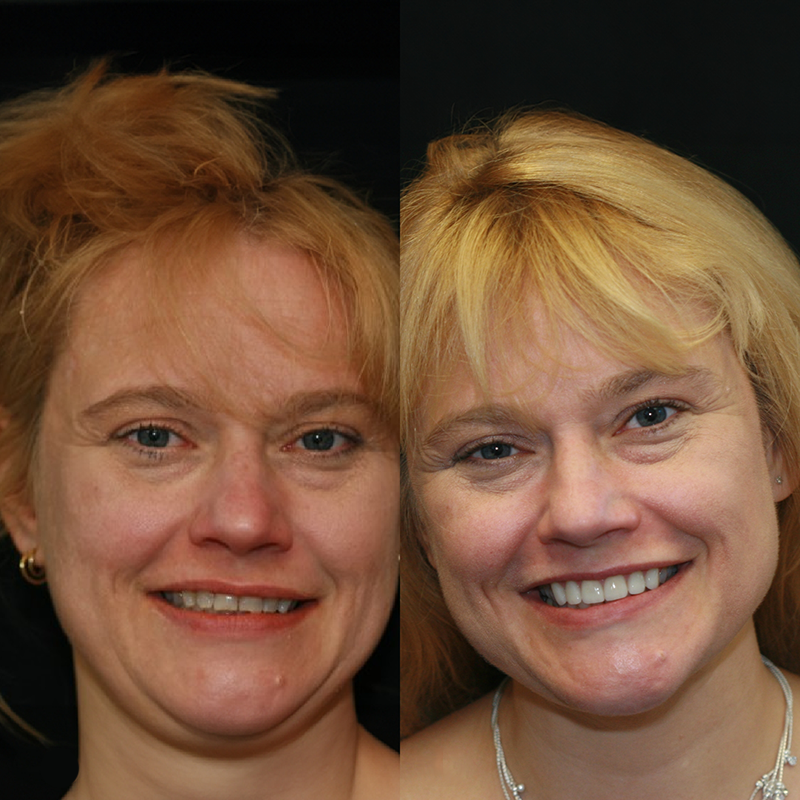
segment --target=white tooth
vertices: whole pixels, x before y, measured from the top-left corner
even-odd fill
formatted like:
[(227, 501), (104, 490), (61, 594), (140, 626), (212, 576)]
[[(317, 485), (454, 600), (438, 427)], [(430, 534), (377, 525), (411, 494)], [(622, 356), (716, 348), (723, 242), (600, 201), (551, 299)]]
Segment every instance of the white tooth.
[(606, 579), (603, 586), (603, 593), (606, 602), (622, 599), (628, 596), (629, 590), (624, 576), (618, 575)]
[(627, 579), (628, 593), (632, 595), (637, 595), (643, 593), (646, 588), (644, 575), (640, 570), (631, 574)]
[(658, 588), (659, 584), (659, 568), (654, 568), (649, 570), (645, 574), (645, 584), (647, 589), (652, 590)]
[(583, 602), (587, 604), (598, 604), (604, 602), (604, 598), (603, 587), (599, 581), (593, 580), (586, 580), (581, 583), (581, 597)]
[(552, 593), (556, 602), (559, 606), (563, 606), (567, 604), (567, 596), (564, 587), (561, 583), (553, 582), (551, 586)]
[(263, 611), (273, 613), (277, 610), (278, 604), (278, 599), (263, 599)]
[(238, 609), (238, 598), (232, 595), (216, 594), (215, 593), (214, 598), (213, 608), (215, 612), (236, 612)]
[(240, 612), (253, 613), (261, 613), (263, 609), (263, 602), (260, 598), (254, 597), (243, 597), (239, 599), (238, 605), (238, 609)]
[(567, 581), (565, 585), (565, 591), (567, 602), (571, 605), (577, 606), (582, 602), (580, 586), (574, 581)]
[(214, 603), (214, 596), (212, 593), (204, 591), (198, 591), (196, 594), (196, 607), (202, 610), (212, 610)]
[(182, 600), (180, 592), (166, 592), (164, 596), (167, 601), (171, 604), (179, 608), (183, 606)]
[(279, 600), (277, 608), (278, 613), (284, 614), (288, 612), (293, 606), (293, 600)]

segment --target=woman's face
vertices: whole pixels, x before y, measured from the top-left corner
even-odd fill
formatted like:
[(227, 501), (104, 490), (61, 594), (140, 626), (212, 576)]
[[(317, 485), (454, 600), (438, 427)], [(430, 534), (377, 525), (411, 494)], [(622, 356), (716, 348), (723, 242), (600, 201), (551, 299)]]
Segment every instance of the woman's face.
[(42, 417), (33, 507), (15, 512), (15, 537), (19, 547), (39, 545), (57, 612), (73, 645), (81, 702), (118, 705), (137, 720), (153, 728), (234, 736), (292, 730), (336, 698), (380, 638), (396, 589), (398, 505), (398, 449), (389, 427), (380, 419), (346, 354), (343, 322), (306, 257), (265, 243), (239, 242), (229, 248), (220, 274), (244, 291), (228, 302), (204, 280), (173, 301), (182, 327), (155, 317), (135, 254), (128, 254), (80, 294), (67, 346), (55, 364)]
[(500, 340), (492, 355), (488, 399), (464, 370), (431, 385), (417, 425), (421, 444), (411, 462), (412, 480), (427, 532), (427, 547), (453, 617), (476, 649), (494, 664), (547, 699), (586, 712), (608, 715), (637, 713), (662, 703), (745, 629), (773, 579), (779, 538), (774, 503), (789, 494), (788, 479), (779, 486), (780, 454), (762, 430), (753, 390), (727, 339), (721, 337), (690, 351), (681, 375), (663, 375), (610, 358), (585, 339), (563, 329), (558, 362), (543, 355), (555, 339), (534, 312), (526, 350)]

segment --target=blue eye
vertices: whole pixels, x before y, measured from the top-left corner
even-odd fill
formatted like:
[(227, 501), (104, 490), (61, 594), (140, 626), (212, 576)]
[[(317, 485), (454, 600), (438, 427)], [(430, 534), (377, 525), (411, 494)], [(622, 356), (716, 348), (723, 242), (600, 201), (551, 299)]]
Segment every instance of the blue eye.
[(325, 452), (341, 448), (351, 442), (346, 436), (334, 430), (328, 429), (322, 429), (309, 432), (300, 437), (299, 442), (304, 449), (311, 451), (318, 451)]
[(635, 423), (633, 427), (650, 427), (661, 424), (666, 421), (669, 417), (676, 413), (676, 409), (665, 405), (655, 405), (643, 408), (636, 412), (631, 419), (631, 423)]
[(500, 442), (490, 442), (478, 448), (469, 455), (472, 458), (483, 460), (494, 460), (507, 458), (515, 454), (517, 449), (506, 443)]
[(154, 426), (147, 426), (136, 430), (132, 434), (135, 438), (137, 444), (143, 447), (150, 448), (167, 448), (172, 442), (175, 434), (168, 429)]

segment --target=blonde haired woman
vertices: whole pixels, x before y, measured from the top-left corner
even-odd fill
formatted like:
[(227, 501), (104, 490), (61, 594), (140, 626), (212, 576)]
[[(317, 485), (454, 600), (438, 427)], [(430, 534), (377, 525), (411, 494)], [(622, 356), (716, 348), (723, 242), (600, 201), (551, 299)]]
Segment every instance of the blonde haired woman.
[(22, 578), (46, 584), (74, 655), (80, 735), (80, 769), (69, 800), (140, 798), (362, 798), (397, 795), (397, 756), (360, 728), (354, 710), (352, 678), (380, 638), (396, 592), (399, 461), (396, 432), (396, 240), (388, 224), (338, 183), (301, 171), (281, 138), (259, 127), (248, 107), (269, 92), (205, 75), (112, 76), (101, 64), (57, 91), (30, 95), (0, 110), (0, 515), (19, 552)]
[(795, 256), (761, 214), (731, 187), (699, 167), (642, 139), (567, 113), (533, 112), (509, 116), (488, 127), (431, 144), (426, 169), (403, 197), (401, 245), (401, 373), (408, 466), (402, 613), (405, 734), (402, 756), (403, 798), (493, 798), (780, 798), (800, 792), (791, 741), (798, 652), (800, 522), (796, 492), (800, 446), (800, 274)]

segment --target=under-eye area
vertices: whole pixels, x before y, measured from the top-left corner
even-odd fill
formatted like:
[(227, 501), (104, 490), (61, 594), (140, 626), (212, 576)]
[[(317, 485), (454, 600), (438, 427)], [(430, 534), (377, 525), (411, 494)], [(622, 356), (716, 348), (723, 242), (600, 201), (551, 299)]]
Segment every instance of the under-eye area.
[(577, 581), (554, 582), (536, 587), (533, 591), (537, 592), (542, 601), (553, 607), (576, 609), (585, 609), (596, 605), (618, 601), (632, 595), (636, 595), (655, 590), (675, 576), (685, 564), (679, 564), (637, 571), (627, 574), (621, 574), (601, 579), (592, 579)]
[(185, 591), (161, 592), (160, 597), (174, 607), (201, 613), (220, 614), (288, 614), (310, 601), (287, 598), (247, 596), (243, 596), (205, 591)]

